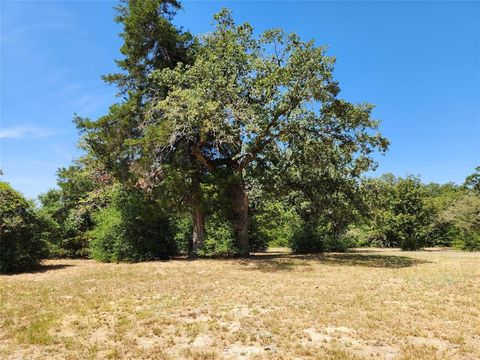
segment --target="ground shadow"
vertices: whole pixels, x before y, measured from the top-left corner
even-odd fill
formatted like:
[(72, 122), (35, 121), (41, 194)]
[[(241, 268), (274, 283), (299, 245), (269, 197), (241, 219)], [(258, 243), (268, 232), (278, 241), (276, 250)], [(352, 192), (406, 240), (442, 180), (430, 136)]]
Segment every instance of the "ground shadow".
[(258, 270), (264, 272), (289, 271), (300, 268), (305, 267), (309, 268), (311, 264), (305, 261), (295, 261), (292, 255), (266, 255), (264, 256), (260, 255), (250, 256), (248, 259), (241, 259), (240, 261), (241, 265), (245, 266), (244, 270)]
[(409, 267), (430, 262), (425, 260), (413, 258), (407, 256), (399, 255), (400, 256), (392, 255), (370, 254), (347, 253), (342, 254), (324, 254), (320, 256), (319, 260), (328, 264), (339, 265), (360, 266), (382, 268), (402, 268)]
[(426, 263), (429, 261), (403, 256), (363, 253), (332, 253), (310, 254), (266, 253), (264, 254), (255, 254), (246, 259), (241, 260), (241, 264), (244, 265), (246, 270), (257, 270), (265, 272), (292, 270), (302, 267), (308, 267), (312, 265), (312, 261), (327, 265), (338, 266), (356, 266), (378, 268), (404, 268)]
[(7, 276), (11, 275), (28, 274), (44, 273), (50, 271), (63, 269), (69, 267), (75, 266), (76, 265), (68, 264), (41, 264), (27, 270), (4, 273), (1, 275), (7, 275)]

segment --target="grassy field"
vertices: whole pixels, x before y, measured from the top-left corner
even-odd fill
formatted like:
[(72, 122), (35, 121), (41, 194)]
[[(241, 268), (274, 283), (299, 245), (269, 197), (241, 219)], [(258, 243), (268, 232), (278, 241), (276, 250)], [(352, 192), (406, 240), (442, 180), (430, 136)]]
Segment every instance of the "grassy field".
[(464, 253), (452, 251), (403, 252), (369, 249), (343, 254), (297, 256), (275, 251), (245, 259), (215, 260), (178, 260), (132, 264), (103, 264), (87, 260), (47, 260), (38, 272), (1, 277), (0, 359), (178, 359), (408, 359), (480, 359), (480, 253)]

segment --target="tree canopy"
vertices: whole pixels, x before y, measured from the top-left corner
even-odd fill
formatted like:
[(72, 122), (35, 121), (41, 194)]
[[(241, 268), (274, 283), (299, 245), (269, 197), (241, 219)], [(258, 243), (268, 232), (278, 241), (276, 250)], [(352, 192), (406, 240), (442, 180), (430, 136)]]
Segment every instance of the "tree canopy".
[[(339, 86), (333, 79), (334, 58), (327, 56), (325, 47), (316, 47), (313, 41), (303, 42), (296, 34), (286, 34), (280, 30), (269, 30), (257, 37), (249, 24), (236, 25), (229, 11), (224, 10), (215, 16), (216, 24), (215, 31), (198, 39), (199, 47), (193, 65), (179, 63), (176, 67), (157, 70), (152, 73), (154, 98), (148, 107), (142, 134), (134, 143), (141, 145), (145, 152), (159, 154), (155, 164), (161, 173), (163, 163), (186, 146), (201, 167), (203, 171), (228, 182), (227, 188), (232, 201), (233, 224), (242, 255), (248, 253), (248, 215), (247, 180), (260, 174), (270, 175), (284, 167), (299, 172), (307, 168), (322, 171), (327, 167), (341, 177), (355, 178), (372, 166), (371, 152), (375, 150), (385, 151), (388, 141), (377, 132), (378, 122), (371, 118), (372, 105), (366, 104), (355, 105), (338, 98)], [(303, 186), (308, 193), (316, 185), (305, 181)], [(169, 88), (167, 96), (163, 98), (162, 88)]]

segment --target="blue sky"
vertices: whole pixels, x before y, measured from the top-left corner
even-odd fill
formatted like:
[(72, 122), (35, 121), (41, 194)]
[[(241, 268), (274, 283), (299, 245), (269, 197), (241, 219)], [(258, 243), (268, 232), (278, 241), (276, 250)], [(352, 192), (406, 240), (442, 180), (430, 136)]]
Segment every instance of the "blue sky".
[[(389, 172), (402, 176), (408, 174), (420, 175), (425, 182), (461, 182), (480, 162), (480, 2), (329, 2), (247, 1), (225, 2), (184, 1), (184, 9), (177, 16), (174, 22), (195, 34), (211, 31), (211, 15), (224, 6), (232, 9), (237, 22), (249, 21), (258, 32), (275, 26), (296, 32), (304, 39), (315, 39), (317, 43), (329, 45), (329, 54), (337, 57), (335, 76), (342, 88), (341, 97), (354, 102), (369, 102), (377, 105), (373, 116), (382, 120), (381, 130), (391, 141), (390, 151), (384, 156), (378, 157), (379, 167), (374, 175)], [(30, 198), (55, 186), (56, 168), (67, 165), (80, 153), (76, 146), (78, 135), (72, 123), (73, 113), (94, 118), (106, 113), (109, 105), (115, 101), (115, 89), (103, 83), (99, 76), (116, 70), (114, 60), (119, 57), (120, 39), (117, 34), (121, 30), (113, 21), (115, 1), (77, 1), (33, 2), (1, 1), (1, 62), (0, 165), (4, 173), (3, 179)]]

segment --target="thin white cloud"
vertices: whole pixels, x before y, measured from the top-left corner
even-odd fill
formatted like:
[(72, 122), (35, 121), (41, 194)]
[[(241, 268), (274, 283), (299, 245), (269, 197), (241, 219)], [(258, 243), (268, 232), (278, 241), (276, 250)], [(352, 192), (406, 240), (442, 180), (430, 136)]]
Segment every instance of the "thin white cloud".
[(33, 126), (25, 125), (23, 126), (17, 126), (8, 128), (4, 128), (0, 129), (0, 138), (38, 138), (47, 137), (55, 134), (59, 132), (51, 129), (37, 127)]

